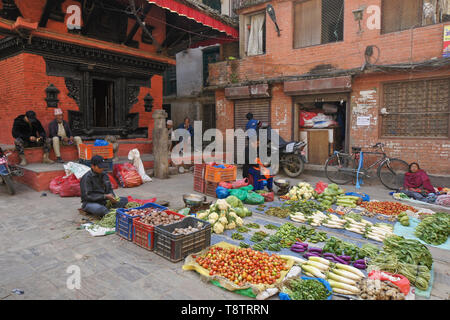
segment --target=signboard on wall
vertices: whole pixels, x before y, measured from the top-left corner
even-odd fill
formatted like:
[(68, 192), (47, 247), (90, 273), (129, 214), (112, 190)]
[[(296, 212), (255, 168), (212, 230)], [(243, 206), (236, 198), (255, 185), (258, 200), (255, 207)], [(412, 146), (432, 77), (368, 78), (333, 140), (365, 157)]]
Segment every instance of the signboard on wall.
[(446, 25), (445, 27), (444, 25), (444, 31), (443, 48), (443, 57), (450, 57), (450, 25)]
[(357, 126), (369, 126), (370, 124), (371, 117), (369, 116), (358, 116), (357, 119)]

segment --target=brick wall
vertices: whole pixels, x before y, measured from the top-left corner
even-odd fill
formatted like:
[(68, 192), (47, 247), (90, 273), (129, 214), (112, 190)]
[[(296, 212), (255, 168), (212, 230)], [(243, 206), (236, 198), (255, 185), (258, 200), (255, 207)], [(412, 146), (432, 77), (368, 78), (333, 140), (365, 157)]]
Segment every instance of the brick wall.
[[(240, 82), (248, 80), (258, 80), (283, 76), (303, 74), (320, 64), (330, 64), (339, 69), (348, 69), (361, 67), (364, 62), (364, 50), (369, 45), (375, 45), (379, 47), (381, 53), (377, 64), (389, 64), (413, 61), (416, 62), (442, 56), (443, 23), (404, 31), (385, 34), (381, 34), (380, 30), (369, 30), (366, 24), (369, 14), (364, 13), (364, 19), (361, 23), (363, 32), (358, 34), (358, 24), (354, 19), (352, 11), (363, 5), (381, 5), (381, 0), (346, 0), (344, 11), (344, 41), (295, 49), (293, 47), (293, 1), (275, 0), (271, 2), (275, 10), (278, 24), (281, 30), (281, 36), (278, 38), (273, 22), (266, 14), (266, 54), (258, 56), (246, 57), (236, 61), (237, 67), (237, 75)], [(210, 85), (226, 84), (230, 80), (224, 74), (229, 65), (226, 61), (210, 65)], [(242, 14), (254, 12), (264, 8), (265, 4), (242, 10)]]
[[(386, 151), (389, 156), (399, 158), (408, 162), (418, 162), (422, 168), (431, 173), (450, 175), (450, 139), (419, 139), (415, 138), (409, 139), (400, 138), (394, 139), (395, 138), (384, 139), (380, 137), (380, 121), (379, 113), (381, 101), (381, 93), (383, 82), (402, 80), (411, 80), (418, 78), (446, 76), (450, 76), (449, 70), (440, 72), (424, 73), (417, 75), (408, 74), (406, 75), (369, 75), (355, 78), (353, 84), (353, 91), (351, 95), (351, 117), (350, 146), (369, 147), (380, 141), (386, 145)], [(357, 126), (356, 122), (359, 115), (371, 116), (371, 125), (367, 127), (363, 126)]]

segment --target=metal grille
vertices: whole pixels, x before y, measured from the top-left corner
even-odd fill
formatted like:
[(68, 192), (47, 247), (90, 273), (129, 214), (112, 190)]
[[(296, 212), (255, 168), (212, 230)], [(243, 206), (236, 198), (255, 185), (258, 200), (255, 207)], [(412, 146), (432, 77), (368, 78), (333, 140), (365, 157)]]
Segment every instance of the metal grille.
[(449, 137), (450, 97), (450, 77), (449, 79), (427, 80), (416, 81), (386, 84), (384, 86), (384, 103), (387, 113), (382, 116), (382, 136), (419, 137)]

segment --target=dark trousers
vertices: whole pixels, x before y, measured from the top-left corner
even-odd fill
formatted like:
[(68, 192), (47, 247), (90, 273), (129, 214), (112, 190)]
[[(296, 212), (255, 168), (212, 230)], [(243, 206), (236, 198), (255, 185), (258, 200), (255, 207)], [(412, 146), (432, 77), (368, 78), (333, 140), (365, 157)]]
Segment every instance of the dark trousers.
[[(103, 216), (109, 213), (110, 210), (105, 206), (101, 204), (92, 202), (88, 202), (83, 204), (82, 207), (83, 210), (93, 215), (102, 217)], [(120, 197), (120, 201), (112, 206), (114, 207), (112, 208), (124, 208), (127, 203), (128, 203), (128, 199), (125, 197)]]
[(50, 138), (42, 139), (38, 142), (25, 141), (21, 138), (17, 138), (14, 142), (15, 143), (15, 147), (18, 152), (20, 155), (24, 155), (24, 149), (27, 148), (39, 147), (43, 147), (45, 153), (49, 153), (50, 152), (52, 140)]

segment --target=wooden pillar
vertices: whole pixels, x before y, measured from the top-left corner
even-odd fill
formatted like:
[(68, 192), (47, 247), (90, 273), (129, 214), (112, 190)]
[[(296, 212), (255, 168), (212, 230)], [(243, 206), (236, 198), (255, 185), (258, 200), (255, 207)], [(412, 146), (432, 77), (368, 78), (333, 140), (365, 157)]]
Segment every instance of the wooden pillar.
[(168, 163), (169, 161), (168, 140), (168, 131), (166, 127), (166, 122), (167, 114), (163, 109), (153, 110), (153, 114), (152, 116), (154, 120), (153, 139), (152, 137), (153, 143), (154, 167), (154, 177), (161, 179), (168, 179), (169, 175), (169, 167)]

